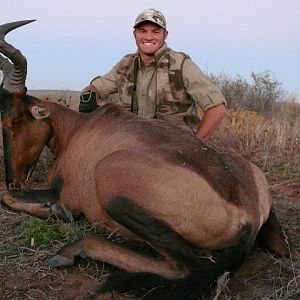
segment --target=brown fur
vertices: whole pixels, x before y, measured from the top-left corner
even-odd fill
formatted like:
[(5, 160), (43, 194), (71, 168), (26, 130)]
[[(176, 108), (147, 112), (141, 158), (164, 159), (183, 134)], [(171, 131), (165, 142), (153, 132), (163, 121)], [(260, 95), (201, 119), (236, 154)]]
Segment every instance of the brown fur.
[[(43, 145), (47, 144), (55, 156), (55, 161), (48, 178), (49, 184), (57, 198), (53, 201), (56, 207), (63, 206), (62, 215), (67, 211), (75, 216), (84, 215), (92, 224), (100, 224), (125, 236), (147, 242), (162, 256), (163, 260), (156, 261), (152, 258), (145, 258), (133, 252), (94, 238), (85, 239), (63, 250), (49, 262), (51, 266), (67, 265), (73, 263), (75, 255), (81, 255), (83, 250), (87, 256), (107, 261), (130, 272), (149, 272), (172, 280), (188, 277), (192, 272), (186, 258), (177, 258), (174, 251), (164, 248), (164, 243), (168, 244), (168, 235), (172, 239), (173, 233), (187, 242), (186, 249), (190, 248), (204, 253), (204, 260), (216, 259), (216, 266), (211, 262), (207, 265), (199, 262), (199, 268), (207, 267), (215, 278), (228, 268), (234, 270), (242, 261), (254, 240), (262, 224), (267, 220), (271, 204), (269, 197), (267, 182), (262, 172), (256, 167), (235, 153), (227, 153), (197, 139), (189, 133), (170, 125), (163, 121), (142, 119), (114, 104), (107, 104), (90, 114), (81, 114), (52, 103), (44, 102), (26, 96), (21, 106), (15, 106), (17, 111), (16, 116), (10, 114), (7, 118), (12, 125), (7, 127), (6, 136), (10, 146), (11, 167), (14, 180), (21, 181), (25, 179), (26, 173), (39, 154)], [(12, 192), (3, 197), (3, 201), (10, 207), (43, 217), (51, 213), (51, 208), (38, 209), (36, 205)], [(134, 219), (134, 210), (128, 210), (128, 218), (120, 222), (117, 211), (118, 201), (122, 198), (126, 199), (123, 212), (132, 205), (137, 205), (141, 210), (140, 214), (145, 216), (133, 227), (126, 223)], [(147, 228), (155, 223), (158, 231), (165, 227), (164, 239), (159, 243), (147, 238)], [(29, 111), (35, 105), (49, 109), (50, 117), (38, 120), (32, 118)], [(241, 255), (239, 260), (234, 261), (239, 250)], [(138, 230), (141, 223), (145, 222), (144, 229)]]

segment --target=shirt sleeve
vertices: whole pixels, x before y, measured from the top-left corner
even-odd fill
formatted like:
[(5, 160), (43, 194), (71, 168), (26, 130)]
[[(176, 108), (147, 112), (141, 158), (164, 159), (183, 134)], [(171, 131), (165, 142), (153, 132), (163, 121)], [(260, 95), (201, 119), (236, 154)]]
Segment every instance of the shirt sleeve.
[(95, 77), (91, 82), (91, 86), (92, 85), (97, 89), (101, 99), (105, 99), (110, 95), (118, 92), (116, 75), (116, 71), (117, 65), (115, 65), (109, 72), (102, 76)]
[(186, 59), (183, 64), (183, 68), (182, 70), (183, 76), (183, 80), (186, 91), (191, 97), (195, 102), (197, 109), (199, 108), (205, 111), (215, 106), (222, 104), (226, 105), (226, 101), (220, 89), (212, 83), (209, 79), (191, 59)]

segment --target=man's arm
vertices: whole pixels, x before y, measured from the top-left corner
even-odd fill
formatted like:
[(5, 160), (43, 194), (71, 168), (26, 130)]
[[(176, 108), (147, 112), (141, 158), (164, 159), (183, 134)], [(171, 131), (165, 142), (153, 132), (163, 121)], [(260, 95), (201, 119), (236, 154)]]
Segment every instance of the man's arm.
[(205, 111), (198, 129), (196, 133), (195, 134), (199, 139), (206, 140), (213, 136), (214, 133), (223, 119), (226, 115), (226, 110), (224, 104), (220, 104), (211, 108), (206, 111)]
[(226, 101), (220, 89), (209, 80), (209, 79), (191, 59), (186, 59), (183, 65), (183, 78), (186, 91), (191, 97), (195, 102), (197, 111), (199, 107), (204, 113), (201, 118), (201, 122), (195, 134), (199, 138), (205, 140), (210, 138), (214, 133), (225, 116), (226, 114)]

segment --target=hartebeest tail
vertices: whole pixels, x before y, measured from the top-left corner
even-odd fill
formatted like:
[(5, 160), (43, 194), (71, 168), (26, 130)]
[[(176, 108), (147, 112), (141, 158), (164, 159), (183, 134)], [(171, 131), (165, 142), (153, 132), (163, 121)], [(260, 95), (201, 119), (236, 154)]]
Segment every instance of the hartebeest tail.
[[(4, 37), (7, 32), (31, 21), (22, 21), (0, 26), (0, 51), (6, 58), (0, 55), (0, 65), (5, 77), (0, 90), (0, 98), (6, 178), (9, 191), (3, 195), (2, 203), (11, 208), (45, 218), (54, 215), (65, 220), (70, 220), (75, 216), (84, 215), (88, 221), (110, 232), (116, 232), (129, 239), (134, 239), (151, 247), (156, 256), (141, 253), (96, 236), (87, 236), (60, 250), (49, 262), (50, 267), (68, 266), (74, 263), (76, 256), (86, 257), (107, 262), (125, 272), (117, 276), (111, 276), (101, 290), (106, 291), (113, 288), (123, 291), (139, 292), (143, 299), (196, 299), (210, 293), (219, 276), (235, 270), (242, 264), (259, 231), (270, 247), (282, 253), (289, 253), (287, 245), (280, 234), (281, 226), (276, 229), (276, 216), (272, 213), (267, 180), (260, 169), (236, 153), (222, 151), (201, 141), (190, 134), (163, 121), (142, 119), (114, 104), (105, 104), (90, 114), (82, 114), (52, 103), (39, 100), (26, 94), (25, 84), (27, 63), (21, 52), (5, 42)], [(55, 160), (48, 176), (49, 190), (26, 190), (16, 191), (28, 177), (45, 144), (53, 152)]]

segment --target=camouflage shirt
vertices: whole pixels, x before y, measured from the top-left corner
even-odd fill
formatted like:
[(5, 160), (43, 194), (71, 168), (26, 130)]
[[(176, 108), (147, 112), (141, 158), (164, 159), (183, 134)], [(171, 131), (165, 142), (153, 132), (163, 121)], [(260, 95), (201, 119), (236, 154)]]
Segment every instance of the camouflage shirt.
[(144, 67), (139, 58), (138, 52), (124, 56), (113, 68), (110, 72), (103, 76), (97, 77), (90, 82), (98, 89), (101, 98), (105, 99), (111, 94), (118, 93), (118, 102), (127, 109), (132, 111), (143, 117), (164, 119), (173, 124), (181, 127), (185, 127), (188, 117), (194, 119), (197, 112), (204, 111), (214, 106), (225, 103), (224, 97), (219, 89), (211, 83), (189, 56), (183, 53), (173, 51), (165, 45), (155, 53), (155, 62), (149, 66)]

